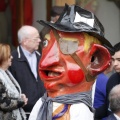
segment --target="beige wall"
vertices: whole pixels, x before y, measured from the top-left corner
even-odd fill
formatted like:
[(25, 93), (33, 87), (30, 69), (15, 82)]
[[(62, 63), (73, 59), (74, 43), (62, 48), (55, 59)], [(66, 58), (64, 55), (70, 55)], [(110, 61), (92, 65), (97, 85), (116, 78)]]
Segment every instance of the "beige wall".
[(66, 2), (69, 6), (70, 5), (75, 4), (75, 0), (55, 0), (55, 5), (60, 6), (64, 6)]
[(105, 36), (113, 45), (120, 41), (120, 9), (118, 9), (118, 8), (115, 4), (115, 3), (107, 1), (108, 0), (97, 0), (99, 5), (96, 14), (99, 19), (104, 26), (105, 30)]

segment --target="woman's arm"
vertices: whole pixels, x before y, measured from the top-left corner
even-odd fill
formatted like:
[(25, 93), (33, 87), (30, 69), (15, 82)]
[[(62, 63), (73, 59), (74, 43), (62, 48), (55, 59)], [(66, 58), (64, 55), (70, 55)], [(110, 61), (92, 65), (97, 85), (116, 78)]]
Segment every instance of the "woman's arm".
[(24, 106), (25, 103), (24, 102), (22, 99), (23, 98), (15, 98), (9, 97), (6, 90), (4, 85), (0, 82), (0, 109), (3, 111), (12, 111), (13, 110), (21, 107)]

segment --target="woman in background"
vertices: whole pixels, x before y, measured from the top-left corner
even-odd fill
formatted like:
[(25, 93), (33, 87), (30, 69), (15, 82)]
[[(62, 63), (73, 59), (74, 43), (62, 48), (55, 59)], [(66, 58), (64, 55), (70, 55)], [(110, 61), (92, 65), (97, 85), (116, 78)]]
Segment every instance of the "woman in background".
[(11, 54), (10, 46), (7, 44), (1, 44), (0, 42), (0, 120), (26, 120), (26, 116), (24, 111), (23, 111), (22, 107), (27, 104), (28, 99), (26, 98), (25, 94), (21, 94), (21, 90), (19, 85), (15, 79), (12, 75), (8, 70), (9, 66), (11, 66), (12, 57)]

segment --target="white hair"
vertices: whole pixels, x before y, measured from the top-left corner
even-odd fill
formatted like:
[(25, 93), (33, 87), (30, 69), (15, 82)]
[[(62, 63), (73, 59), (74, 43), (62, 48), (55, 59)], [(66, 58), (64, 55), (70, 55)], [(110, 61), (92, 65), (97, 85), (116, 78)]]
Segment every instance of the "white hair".
[(30, 35), (32, 30), (38, 30), (32, 26), (26, 25), (24, 26), (22, 26), (18, 31), (18, 42), (21, 43), (23, 39), (24, 40), (25, 38), (29, 38)]

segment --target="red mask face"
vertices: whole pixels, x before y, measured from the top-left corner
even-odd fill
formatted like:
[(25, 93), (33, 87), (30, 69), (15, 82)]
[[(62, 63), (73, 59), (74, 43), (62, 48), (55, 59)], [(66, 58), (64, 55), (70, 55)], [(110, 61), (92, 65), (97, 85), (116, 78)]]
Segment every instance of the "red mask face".
[[(50, 33), (45, 36), (44, 47), (42, 52), (42, 56), (39, 65), (39, 72), (40, 76), (44, 83), (46, 89), (48, 93), (48, 96), (53, 97), (59, 96), (61, 95), (79, 92), (82, 92), (90, 90), (92, 83), (93, 85), (94, 78), (92, 82), (87, 82), (86, 79), (85, 72), (75, 61), (69, 54), (71, 54), (75, 52), (76, 54), (80, 59), (84, 65), (86, 69), (89, 68), (90, 74), (91, 74), (95, 73), (94, 70), (95, 65), (91, 65), (92, 55), (93, 54), (97, 51), (97, 47), (93, 47), (94, 43), (95, 42), (88, 42), (91, 40), (86, 40), (84, 33), (67, 33), (59, 32), (59, 35), (61, 40), (60, 42), (55, 39), (57, 39), (53, 33), (53, 31), (50, 32)], [(92, 70), (91, 66), (94, 66)], [(106, 65), (103, 69), (101, 70), (105, 69)], [(94, 55), (94, 59), (96, 59), (95, 57)], [(93, 70), (93, 72), (90, 71)], [(88, 46), (89, 43), (89, 48)]]

